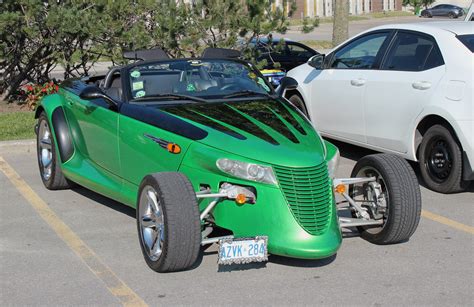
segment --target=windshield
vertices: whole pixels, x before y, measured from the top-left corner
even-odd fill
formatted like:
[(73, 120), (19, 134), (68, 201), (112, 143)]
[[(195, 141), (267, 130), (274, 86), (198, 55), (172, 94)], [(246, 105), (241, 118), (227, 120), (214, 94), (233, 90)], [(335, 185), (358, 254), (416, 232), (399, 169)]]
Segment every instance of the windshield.
[(248, 96), (267, 96), (273, 94), (273, 90), (260, 74), (249, 65), (237, 61), (208, 59), (186, 60), (163, 61), (152, 63), (146, 63), (132, 67), (128, 72), (129, 84), (129, 91), (133, 101), (152, 100), (171, 100), (178, 99), (189, 100), (193, 97), (211, 99), (230, 98)]

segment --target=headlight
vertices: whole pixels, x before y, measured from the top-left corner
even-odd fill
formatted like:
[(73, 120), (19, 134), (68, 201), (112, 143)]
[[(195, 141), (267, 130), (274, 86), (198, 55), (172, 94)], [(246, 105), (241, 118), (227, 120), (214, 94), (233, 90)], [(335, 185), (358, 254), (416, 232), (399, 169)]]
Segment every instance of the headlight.
[(275, 176), (271, 167), (238, 161), (224, 158), (217, 160), (216, 164), (219, 169), (224, 172), (238, 178), (259, 182), (267, 183), (277, 185), (277, 181)]
[(339, 161), (340, 155), (339, 150), (336, 150), (336, 152), (332, 158), (327, 162), (328, 171), (330, 178), (334, 179), (335, 177), (335, 173), (337, 169)]

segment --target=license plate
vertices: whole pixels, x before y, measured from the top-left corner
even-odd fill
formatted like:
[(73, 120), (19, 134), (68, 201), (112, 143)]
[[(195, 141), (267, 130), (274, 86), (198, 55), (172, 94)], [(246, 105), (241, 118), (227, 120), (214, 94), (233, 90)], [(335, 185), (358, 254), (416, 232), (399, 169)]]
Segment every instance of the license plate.
[(268, 237), (264, 236), (260, 236), (252, 238), (226, 238), (219, 240), (219, 245), (218, 264), (241, 264), (253, 262), (262, 262), (268, 260), (267, 243)]

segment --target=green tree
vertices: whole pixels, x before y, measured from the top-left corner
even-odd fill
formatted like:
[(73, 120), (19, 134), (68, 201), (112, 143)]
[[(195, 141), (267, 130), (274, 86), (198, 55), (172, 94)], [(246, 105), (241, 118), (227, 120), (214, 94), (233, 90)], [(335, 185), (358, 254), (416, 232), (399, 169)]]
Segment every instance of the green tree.
[[(275, 33), (286, 33), (288, 26), (288, 16), (291, 16), (295, 8), (295, 0), (283, 0), (280, 8), (275, 6), (275, 0), (196, 0), (192, 1), (176, 0), (121, 0), (107, 1), (85, 0), (3, 0), (0, 4), (0, 99), (11, 97), (24, 82), (48, 82), (50, 73), (58, 64), (64, 68), (64, 77), (87, 75), (91, 67), (100, 59), (107, 59), (115, 63), (123, 63), (122, 53), (125, 51), (156, 47), (160, 47), (173, 57), (196, 56), (206, 47), (222, 47), (233, 48), (241, 44), (246, 57), (252, 60), (256, 56), (249, 47), (252, 40)], [(304, 31), (311, 31), (316, 24), (305, 21)]]
[(403, 0), (402, 4), (405, 6), (411, 5), (412, 6), (415, 8), (415, 11), (422, 6), (424, 6), (426, 10), (427, 7), (436, 1), (437, 0)]

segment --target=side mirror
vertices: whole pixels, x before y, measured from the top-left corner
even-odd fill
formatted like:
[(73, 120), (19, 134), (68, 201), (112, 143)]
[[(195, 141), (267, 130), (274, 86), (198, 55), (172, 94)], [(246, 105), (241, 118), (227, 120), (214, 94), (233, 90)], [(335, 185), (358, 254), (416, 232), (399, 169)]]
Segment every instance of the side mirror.
[(294, 79), (290, 77), (285, 76), (285, 77), (281, 79), (280, 83), (275, 92), (276, 92), (277, 95), (282, 96), (283, 96), (284, 92), (288, 90), (293, 90), (297, 89), (298, 85), (298, 82)]
[(117, 102), (113, 99), (104, 93), (99, 87), (95, 86), (88, 86), (83, 89), (79, 95), (80, 98), (84, 100), (91, 100), (95, 99), (100, 98), (104, 99), (110, 106), (117, 106)]
[(324, 63), (325, 55), (323, 54), (319, 54), (315, 55), (310, 58), (309, 59), (307, 63), (312, 67), (316, 69), (320, 70), (324, 69)]

